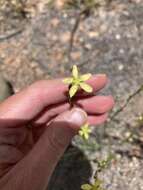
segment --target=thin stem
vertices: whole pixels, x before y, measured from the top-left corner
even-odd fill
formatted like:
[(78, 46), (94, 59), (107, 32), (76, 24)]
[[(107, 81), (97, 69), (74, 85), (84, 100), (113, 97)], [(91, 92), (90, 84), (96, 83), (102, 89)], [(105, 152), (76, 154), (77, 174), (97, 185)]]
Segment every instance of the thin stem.
[(130, 95), (129, 96), (126, 100), (123, 106), (122, 106), (112, 115), (110, 119), (112, 120), (116, 119), (114, 118), (117, 117), (118, 113), (119, 115), (123, 110), (124, 112), (124, 110), (128, 105), (132, 99), (142, 91), (143, 91), (143, 85), (141, 85), (137, 90)]

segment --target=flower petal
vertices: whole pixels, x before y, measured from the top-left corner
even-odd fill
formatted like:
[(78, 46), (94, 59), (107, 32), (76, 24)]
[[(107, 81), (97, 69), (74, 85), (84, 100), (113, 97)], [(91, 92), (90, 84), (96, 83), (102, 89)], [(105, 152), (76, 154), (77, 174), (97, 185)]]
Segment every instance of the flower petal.
[(83, 137), (84, 137), (85, 140), (88, 140), (89, 136), (88, 132), (87, 134), (86, 132)]
[(62, 80), (64, 81), (63, 82), (66, 84), (71, 84), (73, 82), (73, 78), (66, 78)]
[(71, 99), (74, 95), (75, 95), (78, 90), (79, 85), (78, 87), (78, 85), (74, 85), (69, 89), (69, 94)]
[(89, 93), (91, 93), (93, 90), (93, 88), (89, 85), (85, 83), (80, 83), (80, 87), (85, 91)]
[(74, 78), (78, 78), (78, 69), (76, 65), (73, 65), (72, 72), (72, 74)]
[(87, 130), (89, 134), (92, 132), (91, 128), (89, 126)]
[(88, 184), (85, 184), (81, 186), (81, 189), (84, 190), (92, 190), (92, 186)]
[(89, 79), (92, 75), (89, 73), (87, 74), (81, 75), (80, 78), (82, 81), (85, 81)]
[(97, 189), (97, 188), (101, 187), (102, 183), (103, 183), (100, 179), (96, 179), (93, 185), (93, 189)]
[(84, 135), (82, 134), (84, 134), (82, 130), (79, 130), (79, 135), (82, 136)]

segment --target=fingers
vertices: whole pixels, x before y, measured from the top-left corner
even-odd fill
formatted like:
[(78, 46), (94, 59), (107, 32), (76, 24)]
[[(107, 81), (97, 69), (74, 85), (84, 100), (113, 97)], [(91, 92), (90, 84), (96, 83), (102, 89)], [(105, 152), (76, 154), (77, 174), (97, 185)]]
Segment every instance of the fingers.
[(106, 112), (105, 114), (99, 115), (92, 115), (88, 116), (88, 123), (91, 125), (99, 125), (103, 123), (107, 120), (108, 116), (108, 115)]
[[(68, 86), (64, 84), (61, 80), (53, 80), (49, 81), (41, 81), (37, 82), (25, 89), (15, 95), (12, 96), (2, 103), (1, 102), (0, 109), (0, 120), (7, 120), (5, 119), (13, 120), (15, 121), (15, 125), (21, 124), (21, 120), (25, 123), (29, 121), (35, 117), (38, 114), (46, 107), (50, 105), (62, 102), (66, 100), (67, 100), (67, 96)], [(91, 78), (88, 82), (89, 84), (93, 86), (94, 91), (96, 91), (104, 87), (107, 81), (107, 77), (104, 75), (96, 75)], [(14, 125), (14, 123), (11, 124), (9, 121), (9, 126)], [(4, 124), (7, 126), (7, 123)]]
[(29, 87), (14, 95), (9, 98), (0, 105), (0, 119), (23, 120), (29, 121), (45, 108), (45, 107), (54, 102), (53, 100), (55, 99), (55, 104), (58, 100), (58, 99), (62, 101), (62, 100), (66, 99), (66, 97), (65, 93), (68, 87), (63, 84), (62, 84), (60, 80), (53, 80), (51, 81), (39, 81), (30, 86)]
[(81, 127), (87, 121), (87, 117), (84, 111), (80, 109), (75, 108), (70, 111), (65, 112), (57, 117), (47, 128), (46, 130), (40, 138), (33, 148), (26, 157), (22, 159), (19, 163), (17, 163), (13, 169), (8, 172), (0, 182), (0, 188), (2, 183), (3, 184), (5, 185), (5, 189), (13, 189), (17, 190), (22, 189), (45, 189), (51, 176), (54, 169), (57, 163), (63, 154), (68, 145), (75, 134), (75, 131)]
[[(87, 97), (83, 99), (76, 101), (75, 104), (76, 105), (84, 110), (89, 115), (93, 114), (96, 115), (103, 114), (109, 111), (113, 108), (114, 104), (114, 100), (113, 100), (112, 96), (93, 96), (91, 97)], [(54, 106), (47, 107), (38, 117), (37, 116), (33, 122), (34, 126), (40, 126), (40, 125), (45, 123), (49, 121), (56, 116), (61, 113), (70, 109), (70, 104), (66, 102), (67, 103), (52, 105)]]
[(113, 100), (112, 96), (93, 96), (91, 97), (85, 98), (81, 100), (79, 100), (75, 103), (83, 109), (89, 114), (102, 114), (109, 111), (113, 108), (114, 104), (114, 100)]
[(46, 123), (55, 117), (59, 114), (60, 114), (70, 109), (70, 104), (68, 103), (64, 103), (62, 104), (58, 104), (51, 106), (50, 106), (45, 109), (32, 121), (32, 125), (37, 126), (44, 125), (42, 124)]

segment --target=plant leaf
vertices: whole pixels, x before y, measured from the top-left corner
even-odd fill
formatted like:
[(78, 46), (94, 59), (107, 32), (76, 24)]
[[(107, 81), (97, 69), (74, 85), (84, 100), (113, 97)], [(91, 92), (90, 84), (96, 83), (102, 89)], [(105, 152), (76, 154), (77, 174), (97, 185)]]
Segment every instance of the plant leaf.
[(87, 74), (81, 75), (80, 78), (82, 81), (85, 81), (89, 79), (92, 75), (89, 73)]
[(93, 90), (93, 88), (89, 85), (85, 83), (80, 83), (80, 87), (85, 91), (89, 93), (91, 93)]
[(76, 65), (73, 65), (72, 72), (72, 74), (74, 78), (78, 78), (78, 69)]
[(78, 87), (78, 85), (74, 85), (69, 89), (69, 94), (71, 99), (74, 95), (75, 95), (78, 90), (79, 85)]
[(73, 78), (66, 78), (62, 80), (64, 81), (63, 82), (66, 84), (71, 84), (73, 82)]
[(85, 184), (81, 186), (81, 189), (84, 190), (92, 190), (92, 186), (88, 184)]

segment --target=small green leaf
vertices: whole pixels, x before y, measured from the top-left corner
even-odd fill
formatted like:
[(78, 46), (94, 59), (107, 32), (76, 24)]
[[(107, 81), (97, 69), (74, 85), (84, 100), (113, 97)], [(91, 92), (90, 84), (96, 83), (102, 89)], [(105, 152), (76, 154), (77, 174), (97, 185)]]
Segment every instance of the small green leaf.
[(89, 85), (85, 83), (80, 83), (80, 87), (85, 91), (89, 93), (91, 93), (93, 90), (93, 88)]
[(69, 90), (69, 94), (71, 99), (74, 95), (75, 95), (78, 90), (79, 86), (78, 85), (73, 85)]
[(92, 190), (92, 186), (88, 184), (85, 184), (81, 186), (81, 189), (84, 190)]
[(74, 78), (78, 78), (78, 69), (76, 65), (73, 65), (72, 72), (72, 74)]
[(62, 80), (64, 81), (63, 82), (66, 84), (71, 84), (73, 82), (73, 78), (66, 78)]
[(85, 81), (89, 79), (89, 77), (90, 79), (92, 75), (89, 73), (87, 74), (81, 75), (80, 78), (82, 81)]

